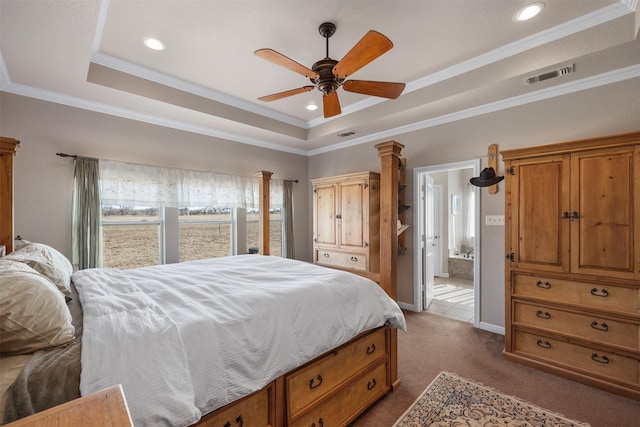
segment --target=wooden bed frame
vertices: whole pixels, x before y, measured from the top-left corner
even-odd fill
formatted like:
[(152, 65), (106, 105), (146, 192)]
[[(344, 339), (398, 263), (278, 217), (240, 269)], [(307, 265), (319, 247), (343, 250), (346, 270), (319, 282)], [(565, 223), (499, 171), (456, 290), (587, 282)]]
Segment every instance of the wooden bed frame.
[[(211, 426), (237, 427), (258, 425), (275, 427), (294, 426), (332, 427), (338, 425), (346, 425), (356, 418), (385, 394), (398, 388), (400, 384), (397, 373), (397, 329), (384, 326), (375, 330), (361, 334), (345, 344), (278, 378), (263, 389), (206, 415), (195, 425), (200, 427)], [(398, 175), (403, 145), (394, 140), (376, 145), (381, 162), (380, 183), (380, 273), (363, 272), (362, 275), (376, 281), (391, 298), (397, 300), (397, 265)], [(269, 209), (261, 208), (269, 205), (269, 185), (272, 172), (262, 171), (257, 174), (260, 184), (260, 254), (269, 255)], [(11, 220), (11, 233), (13, 233), (13, 224)], [(13, 203), (10, 199), (11, 211)]]

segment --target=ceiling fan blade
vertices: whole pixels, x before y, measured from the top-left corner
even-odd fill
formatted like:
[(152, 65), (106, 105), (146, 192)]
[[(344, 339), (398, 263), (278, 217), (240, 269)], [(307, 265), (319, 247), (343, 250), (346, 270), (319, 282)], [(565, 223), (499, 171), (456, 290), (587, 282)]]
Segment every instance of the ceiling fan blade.
[(383, 54), (393, 47), (393, 43), (384, 35), (371, 29), (333, 68), (333, 74), (340, 78), (344, 79)]
[(254, 54), (262, 58), (300, 74), (308, 78), (312, 79), (319, 78), (318, 74), (312, 70), (285, 56), (273, 50), (274, 49), (264, 48), (264, 49), (255, 50)]
[(299, 88), (282, 92), (260, 97), (258, 99), (265, 102), (269, 102), (291, 96), (301, 93), (310, 91), (314, 89), (314, 86), (306, 86)]
[(324, 117), (326, 118), (341, 114), (341, 110), (339, 101), (338, 96), (336, 90), (327, 94), (323, 96), (323, 103)]
[(376, 81), (354, 80), (350, 80), (343, 83), (343, 89), (347, 91), (392, 99), (395, 99), (399, 97), (405, 88), (405, 83), (382, 82)]

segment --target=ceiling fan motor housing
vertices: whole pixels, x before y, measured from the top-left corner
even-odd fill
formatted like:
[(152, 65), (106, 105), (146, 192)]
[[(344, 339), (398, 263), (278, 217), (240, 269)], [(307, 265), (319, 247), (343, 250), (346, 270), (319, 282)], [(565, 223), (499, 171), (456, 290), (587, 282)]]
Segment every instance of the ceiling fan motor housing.
[(339, 78), (333, 74), (333, 69), (338, 62), (330, 58), (325, 58), (313, 64), (312, 70), (318, 74), (320, 78), (314, 79), (310, 79), (313, 84), (323, 93), (326, 95), (336, 90), (343, 83), (344, 79)]

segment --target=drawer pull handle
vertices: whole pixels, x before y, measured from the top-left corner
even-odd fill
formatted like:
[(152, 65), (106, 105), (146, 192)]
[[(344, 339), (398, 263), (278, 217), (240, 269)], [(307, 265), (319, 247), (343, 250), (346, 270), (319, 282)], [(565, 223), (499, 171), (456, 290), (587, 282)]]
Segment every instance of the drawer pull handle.
[[(242, 416), (238, 416), (235, 421), (240, 426), (238, 427), (242, 427), (243, 425), (243, 421)], [(224, 425), (224, 427), (231, 427), (231, 424), (228, 420)]]
[[(309, 385), (310, 389), (314, 389), (318, 387), (322, 384), (323, 380), (322, 376), (320, 375), (318, 375), (316, 379), (312, 378), (309, 383)], [(314, 384), (314, 383), (317, 378), (317, 384)]]
[(548, 349), (551, 348), (551, 345), (549, 341), (544, 341), (544, 342), (540, 339), (538, 339), (536, 344), (540, 347)]
[[(323, 427), (324, 426), (324, 422), (322, 418), (321, 417), (318, 421), (318, 425), (319, 427)], [(312, 423), (311, 427), (316, 427), (316, 423), (314, 423), (316, 422)]]
[(356, 256), (352, 256), (351, 259), (351, 261), (356, 262), (358, 261), (358, 258)]
[(326, 258), (329, 258), (330, 257), (329, 253), (324, 253), (324, 255), (322, 255)]
[(600, 292), (597, 288), (591, 288), (593, 289), (589, 292), (594, 296), (601, 297), (608, 297), (609, 295), (607, 290), (603, 288)]
[(591, 323), (591, 327), (594, 329), (602, 331), (608, 331), (608, 326), (605, 322), (601, 323), (601, 324), (596, 321), (594, 321)]
[(536, 313), (536, 316), (543, 319), (550, 319), (550, 313), (548, 312), (544, 312), (544, 313), (540, 310), (539, 309)]
[(366, 352), (369, 355), (374, 353), (376, 349), (376, 348), (375, 344), (371, 344), (373, 345), (368, 346)]
[(591, 356), (591, 359), (599, 363), (606, 364), (610, 363), (609, 362), (609, 358), (606, 355), (600, 356), (599, 357), (597, 353), (593, 353)]
[(549, 289), (551, 288), (551, 284), (547, 281), (543, 283), (542, 281), (537, 281), (536, 284), (537, 287), (544, 289)]
[(375, 378), (371, 380), (373, 381), (368, 382), (367, 387), (367, 388), (369, 391), (373, 389), (376, 385), (376, 380)]

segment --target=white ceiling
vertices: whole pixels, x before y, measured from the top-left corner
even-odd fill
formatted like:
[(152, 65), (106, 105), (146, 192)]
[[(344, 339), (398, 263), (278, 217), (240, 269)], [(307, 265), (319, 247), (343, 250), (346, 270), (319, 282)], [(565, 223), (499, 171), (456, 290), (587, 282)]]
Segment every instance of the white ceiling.
[[(535, 0), (292, 1), (90, 0), (0, 0), (0, 90), (226, 139), (301, 154), (312, 154), (365, 142), (555, 96), (640, 76), (640, 54), (637, 37), (638, 0), (541, 0), (546, 9), (535, 19), (520, 24), (511, 19), (518, 8)], [(338, 27), (329, 41), (329, 55), (337, 61), (371, 29), (381, 32), (393, 41), (395, 47), (354, 74), (353, 79), (406, 82), (406, 89), (396, 101), (338, 91), (343, 114), (329, 119), (323, 119), (321, 93), (316, 90), (269, 103), (260, 102), (258, 97), (311, 84), (307, 78), (253, 55), (254, 50), (269, 47), (310, 68), (314, 62), (325, 57), (325, 42), (317, 27), (328, 20)], [(531, 85), (524, 84), (524, 78), (567, 64), (576, 64), (574, 73)], [(150, 51), (141, 43), (144, 36), (160, 37), (167, 45), (165, 52)], [(321, 107), (313, 113), (306, 110), (305, 106), (313, 100)], [(350, 129), (358, 133), (345, 138), (336, 135)]]

